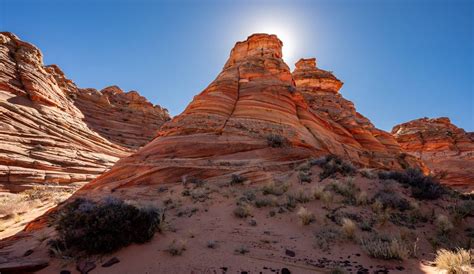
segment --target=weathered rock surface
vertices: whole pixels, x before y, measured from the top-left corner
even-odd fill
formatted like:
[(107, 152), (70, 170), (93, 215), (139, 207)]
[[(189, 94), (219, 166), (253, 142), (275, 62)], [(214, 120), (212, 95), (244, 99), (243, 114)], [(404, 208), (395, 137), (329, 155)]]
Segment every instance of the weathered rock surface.
[[(332, 76), (328, 79), (306, 77), (299, 62), (294, 80), (289, 68), (282, 59), (282, 42), (274, 35), (254, 34), (245, 41), (236, 44), (222, 71), (215, 80), (190, 103), (183, 113), (163, 125), (155, 139), (133, 155), (120, 161), (108, 172), (85, 187), (85, 189), (96, 188), (114, 189), (132, 185), (142, 185), (181, 181), (184, 176), (195, 176), (203, 178), (222, 176), (227, 176), (233, 172), (246, 170), (255, 182), (266, 177), (266, 171), (282, 169), (290, 163), (313, 156), (325, 155), (330, 153), (339, 155), (363, 166), (399, 168), (410, 163), (417, 164), (413, 157), (401, 158), (401, 150), (391, 135), (369, 126), (370, 122), (364, 120), (361, 115), (356, 114), (351, 103), (346, 102), (340, 107), (349, 107), (348, 112), (355, 116), (356, 123), (350, 128), (351, 121), (338, 121), (335, 116), (324, 115), (307, 104), (302, 92), (297, 91), (317, 92), (321, 86), (324, 91), (331, 89), (334, 96), (342, 83)], [(281, 137), (284, 141), (285, 146), (276, 148), (268, 145), (268, 139), (271, 134)]]
[(339, 91), (343, 84), (340, 80), (335, 77), (332, 72), (327, 71), (317, 68), (315, 58), (308, 59), (300, 59), (296, 64), (293, 76), (298, 91), (302, 93), (305, 99), (308, 103), (312, 111), (316, 113), (329, 124), (332, 130), (343, 143), (350, 144), (352, 149), (356, 149), (358, 156), (353, 158), (357, 158), (365, 164), (371, 166), (397, 168), (415, 164), (417, 160), (410, 158), (406, 158), (401, 148), (393, 136), (389, 133), (376, 128), (368, 119), (356, 111), (353, 103), (343, 98)]
[(397, 140), (405, 151), (422, 159), (436, 176), (440, 178), (443, 183), (469, 192), (474, 190), (474, 139), (472, 135), (452, 124), (449, 118), (444, 117), (435, 119), (424, 118), (418, 119), (395, 126), (392, 130), (392, 134)]
[(112, 86), (99, 91), (92, 89), (79, 89), (74, 100), (75, 105), (81, 110), (85, 117), (85, 121), (90, 128), (113, 143), (133, 149), (137, 149), (144, 145), (156, 136), (156, 133), (162, 124), (170, 119), (168, 112), (158, 105), (153, 105), (135, 91), (123, 92), (118, 86)]
[[(155, 117), (149, 109), (156, 109), (159, 114), (166, 113), (159, 108), (151, 106), (147, 101), (134, 92), (118, 95), (105, 96), (113, 103), (105, 105), (99, 111), (93, 101), (88, 106), (86, 97), (87, 91), (79, 90), (73, 82), (67, 79), (57, 66), (44, 66), (41, 52), (31, 44), (22, 41), (12, 33), (0, 33), (0, 190), (18, 191), (38, 183), (55, 183), (64, 184), (89, 181), (114, 164), (120, 158), (128, 155), (133, 151), (123, 146), (134, 148), (145, 143), (146, 138), (152, 139), (150, 131), (160, 126), (156, 123), (142, 124)], [(129, 123), (111, 123), (110, 135), (104, 134), (105, 126), (102, 122), (111, 117), (100, 117), (94, 121), (91, 117), (108, 111), (116, 115), (114, 119), (125, 119), (134, 114), (128, 113), (136, 109), (135, 113), (144, 113), (143, 117), (132, 118)], [(138, 140), (125, 144), (120, 142), (114, 136), (117, 127), (122, 127), (124, 132), (131, 132)], [(147, 129), (140, 134), (136, 128), (140, 126)], [(76, 107), (74, 99), (75, 97), (80, 108)], [(118, 142), (109, 142), (106, 138)], [(89, 121), (89, 127), (84, 120)], [(128, 114), (120, 115), (123, 111)], [(139, 107), (144, 106), (145, 111)], [(94, 130), (100, 131), (98, 135)]]

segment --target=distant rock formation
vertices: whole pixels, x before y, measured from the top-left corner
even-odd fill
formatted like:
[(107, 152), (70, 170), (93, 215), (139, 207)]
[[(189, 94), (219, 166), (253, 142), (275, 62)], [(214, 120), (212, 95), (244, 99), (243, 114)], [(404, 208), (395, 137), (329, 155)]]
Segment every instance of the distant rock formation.
[[(72, 81), (66, 78), (61, 70), (56, 65), (44, 66), (40, 50), (28, 43), (22, 41), (12, 33), (2, 32), (0, 36), (0, 191), (19, 191), (36, 184), (52, 183), (67, 184), (77, 182), (88, 182), (111, 166), (120, 158), (128, 155), (132, 152), (131, 148), (137, 148), (153, 137), (153, 132), (168, 118), (166, 111), (158, 107), (154, 107), (135, 92), (119, 95), (109, 91), (104, 91), (105, 97), (109, 102), (100, 106), (86, 95), (92, 91), (78, 89)], [(137, 140), (122, 142), (118, 132), (123, 132), (126, 137), (133, 136)], [(93, 119), (94, 115), (101, 116)], [(110, 115), (105, 117), (104, 112)], [(151, 122), (156, 117), (161, 117)]]
[(158, 105), (154, 105), (148, 102), (146, 98), (140, 95), (136, 91), (124, 92), (117, 86), (112, 86), (99, 91), (92, 89), (80, 89), (76, 92), (77, 96), (74, 100), (75, 105), (81, 110), (85, 117), (85, 121), (90, 128), (112, 142), (131, 149), (137, 149), (145, 144), (155, 137), (157, 131), (164, 122), (171, 120), (167, 111)]
[[(183, 176), (194, 176), (205, 178), (228, 175), (236, 171), (246, 170), (255, 181), (266, 178), (266, 173), (283, 168), (296, 161), (328, 154), (337, 154), (362, 166), (400, 169), (408, 165), (422, 165), (414, 157), (403, 154), (391, 135), (374, 128), (367, 119), (355, 112), (353, 105), (336, 94), (342, 83), (329, 73), (316, 69), (311, 60), (298, 62), (294, 77), (282, 58), (282, 42), (274, 35), (254, 34), (245, 41), (236, 43), (222, 71), (213, 82), (190, 103), (183, 113), (163, 125), (157, 137), (135, 154), (120, 161), (108, 172), (88, 185), (83, 189), (98, 188), (112, 189), (134, 185), (143, 185), (182, 181)], [(339, 111), (320, 111), (307, 104), (303, 94), (331, 91)], [(324, 107), (331, 107), (328, 99)]]
[(468, 133), (452, 124), (449, 118), (443, 117), (434, 119), (424, 118), (418, 119), (401, 124), (396, 126), (392, 129), (392, 133), (405, 151), (422, 159), (432, 171), (434, 175), (438, 176), (443, 183), (460, 189), (466, 191), (474, 191), (474, 137), (472, 133)]

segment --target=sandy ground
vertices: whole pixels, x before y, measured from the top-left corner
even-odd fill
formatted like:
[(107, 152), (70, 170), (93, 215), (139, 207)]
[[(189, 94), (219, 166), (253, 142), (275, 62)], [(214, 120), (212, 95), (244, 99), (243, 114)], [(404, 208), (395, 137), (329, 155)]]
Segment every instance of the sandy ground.
[[(197, 199), (181, 195), (184, 189), (183, 185), (165, 185), (118, 190), (114, 195), (137, 204), (151, 204), (166, 208), (166, 223), (160, 233), (156, 233), (151, 242), (140, 245), (132, 245), (117, 252), (99, 257), (80, 258), (80, 262), (92, 262), (96, 267), (89, 273), (326, 273), (337, 266), (349, 273), (439, 273), (433, 268), (421, 262), (433, 260), (433, 249), (425, 238), (418, 243), (416, 256), (403, 261), (373, 259), (362, 250), (356, 240), (347, 239), (342, 236), (329, 243), (329, 250), (323, 250), (316, 245), (315, 235), (326, 227), (339, 228), (326, 215), (339, 207), (356, 212), (364, 218), (372, 213), (369, 206), (354, 207), (344, 205), (336, 194), (332, 202), (314, 200), (298, 205), (293, 211), (275, 212), (276, 207), (251, 208), (251, 216), (244, 218), (234, 216), (233, 211), (236, 207), (236, 202), (246, 190), (254, 189), (258, 196), (262, 185), (247, 182), (243, 185), (229, 186), (210, 181), (201, 187), (191, 188), (191, 191), (202, 189), (208, 194), (205, 198)], [(55, 235), (54, 229), (49, 226), (27, 233), (23, 232), (0, 243), (0, 254), (12, 262), (26, 263), (31, 261), (48, 262), (50, 265), (37, 273), (58, 273), (63, 270), (79, 273), (76, 269), (77, 260), (65, 258), (50, 258), (46, 242)], [(433, 232), (433, 225), (428, 222), (421, 224), (414, 229), (401, 228), (391, 224), (375, 224), (374, 229), (388, 233), (397, 233), (405, 230), (421, 238)], [(318, 184), (329, 184), (331, 179), (319, 183), (315, 175), (311, 184), (301, 185), (297, 178), (297, 172), (281, 175), (278, 180), (291, 182), (290, 190), (302, 188), (308, 189)], [(315, 214), (315, 221), (308, 225), (302, 225), (296, 213), (301, 205)], [(356, 184), (372, 195), (376, 190), (377, 183), (358, 175)], [(167, 251), (173, 241), (183, 242), (185, 249), (181, 255), (173, 256)], [(114, 257), (120, 261), (108, 268), (101, 265)], [(210, 241), (216, 242), (213, 248), (207, 247)], [(464, 226), (472, 224), (474, 220), (470, 218)], [(408, 190), (397, 187), (397, 191), (405, 192)], [(367, 232), (358, 230), (357, 236)], [(236, 250), (247, 250), (242, 255)], [(284, 196), (275, 196), (276, 201)], [(440, 203), (433, 207), (442, 207)]]

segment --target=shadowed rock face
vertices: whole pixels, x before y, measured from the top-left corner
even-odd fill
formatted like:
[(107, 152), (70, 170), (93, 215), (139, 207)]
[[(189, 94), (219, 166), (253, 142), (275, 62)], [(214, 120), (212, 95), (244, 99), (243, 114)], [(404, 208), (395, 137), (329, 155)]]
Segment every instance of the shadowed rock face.
[(425, 118), (418, 119), (395, 126), (392, 130), (392, 134), (397, 140), (405, 151), (420, 158), (425, 162), (435, 175), (439, 177), (443, 183), (450, 185), (469, 192), (474, 190), (474, 151), (474, 138), (462, 129), (452, 124), (447, 117), (433, 119)]
[[(377, 130), (364, 118), (355, 112), (351, 103), (345, 100), (339, 108), (348, 107), (354, 121), (362, 120), (350, 127), (351, 121), (340, 121), (323, 111), (316, 111), (306, 103), (303, 91), (331, 90), (333, 96), (340, 96), (336, 94), (342, 83), (329, 73), (315, 69), (311, 64), (298, 63), (294, 78), (282, 58), (282, 42), (274, 35), (254, 34), (245, 41), (236, 44), (222, 71), (210, 85), (193, 99), (184, 112), (163, 125), (155, 139), (133, 155), (118, 162), (113, 169), (88, 185), (84, 189), (97, 188), (111, 189), (133, 185), (143, 185), (182, 181), (182, 176), (197, 176), (202, 178), (224, 176), (237, 171), (248, 170), (247, 177), (252, 177), (254, 182), (267, 177), (265, 172), (287, 168), (290, 163), (313, 156), (325, 155), (330, 153), (339, 155), (361, 165), (394, 168), (401, 168), (401, 162), (405, 163), (409, 160), (416, 164), (413, 158), (408, 156), (406, 160), (399, 158), (400, 149), (390, 134)], [(280, 136), (286, 141), (283, 147), (275, 148), (268, 145), (267, 138), (271, 134)], [(307, 67), (315, 72), (302, 70)]]
[[(154, 136), (150, 131), (157, 128), (167, 117), (166, 112), (158, 107), (154, 107), (135, 92), (119, 95), (106, 95), (111, 103), (100, 105), (85, 95), (89, 91), (79, 90), (73, 82), (65, 77), (62, 71), (56, 65), (44, 66), (41, 52), (31, 44), (22, 41), (12, 33), (0, 33), (0, 190), (19, 191), (36, 184), (49, 183), (67, 184), (77, 182), (87, 182), (102, 173), (120, 158), (128, 155), (133, 151), (125, 147), (135, 148), (143, 144)], [(115, 127), (125, 132), (131, 132), (139, 139), (122, 144), (119, 138), (115, 139)], [(109, 116), (101, 116), (94, 120), (94, 115), (100, 115), (105, 112), (115, 115), (117, 121), (136, 114), (137, 118), (118, 124)], [(158, 116), (163, 119), (144, 125), (148, 120)], [(105, 134), (107, 123), (107, 119), (111, 119), (109, 135)], [(147, 128), (140, 133), (136, 127)], [(152, 109), (159, 113), (155, 115)], [(141, 110), (140, 105), (145, 106)]]

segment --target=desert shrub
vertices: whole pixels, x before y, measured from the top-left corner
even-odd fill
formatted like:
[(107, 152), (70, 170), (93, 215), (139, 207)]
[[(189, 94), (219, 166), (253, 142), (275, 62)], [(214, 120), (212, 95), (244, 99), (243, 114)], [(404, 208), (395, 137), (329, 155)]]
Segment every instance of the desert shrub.
[(373, 169), (363, 168), (364, 169), (360, 169), (359, 172), (363, 177), (370, 179), (375, 179), (377, 178), (377, 174), (375, 173)]
[(199, 178), (193, 177), (189, 177), (191, 178), (185, 179), (185, 185), (189, 183), (190, 184), (196, 187), (202, 187), (205, 183), (205, 181)]
[(450, 274), (472, 273), (473, 270), (472, 265), (474, 262), (474, 257), (469, 251), (462, 249), (457, 249), (456, 251), (452, 251), (444, 249), (437, 250), (436, 257), (434, 263), (438, 269), (443, 270)]
[(461, 220), (469, 216), (473, 217), (474, 215), (474, 200), (467, 200), (465, 201), (461, 201), (457, 204), (451, 207), (450, 209), (451, 211), (454, 215), (456, 220)]
[(236, 207), (233, 212), (236, 217), (241, 218), (245, 218), (251, 215), (250, 209), (248, 205), (240, 205)]
[(321, 195), (321, 200), (324, 204), (328, 205), (333, 201), (334, 197), (332, 193), (333, 192), (327, 191), (323, 191)]
[(311, 173), (306, 171), (300, 171), (298, 174), (298, 178), (301, 184), (302, 183), (311, 183)]
[(232, 174), (231, 179), (230, 185), (231, 184), (232, 185), (241, 184), (247, 179), (243, 176), (238, 174)]
[(167, 248), (166, 250), (169, 254), (173, 256), (177, 256), (182, 255), (182, 254), (186, 249), (186, 242), (183, 240), (175, 240), (177, 239), (173, 240)]
[(305, 208), (303, 207), (302, 207), (298, 210), (297, 215), (303, 225), (308, 225), (314, 221), (315, 221), (315, 217), (314, 214)]
[(320, 200), (322, 196), (324, 191), (324, 187), (320, 185), (317, 186), (313, 188), (312, 189), (312, 195), (314, 199), (319, 200)]
[(346, 237), (350, 239), (354, 239), (357, 227), (356, 223), (352, 220), (348, 218), (343, 218), (341, 222), (342, 224), (342, 231)]
[(450, 232), (454, 227), (452, 223), (446, 215), (441, 214), (439, 215), (438, 215), (435, 221), (436, 226), (439, 234), (446, 234)]
[(258, 209), (259, 208), (265, 207), (272, 206), (276, 205), (276, 200), (272, 197), (265, 196), (263, 197), (257, 198), (255, 201), (255, 205)]
[(337, 267), (332, 269), (327, 273), (330, 274), (343, 274), (347, 273), (343, 268)]
[(359, 191), (355, 196), (355, 201), (357, 205), (366, 205), (368, 202), (368, 196), (367, 192), (363, 191)]
[(284, 193), (288, 191), (289, 185), (284, 183), (276, 184), (275, 182), (271, 182), (262, 187), (262, 193), (265, 195), (271, 195), (280, 196), (284, 194)]
[(315, 232), (314, 231), (315, 243), (315, 247), (316, 247), (324, 251), (329, 251), (330, 249), (337, 240), (341, 238), (341, 236), (339, 230), (337, 230), (331, 227), (323, 227)]
[(346, 178), (342, 180), (337, 180), (328, 185), (328, 189), (329, 189), (342, 196), (345, 198), (345, 202), (350, 204), (354, 204), (356, 203), (356, 199), (355, 195), (360, 192), (360, 189), (355, 185), (353, 181), (354, 181), (353, 178)]
[(438, 181), (430, 176), (426, 176), (418, 169), (408, 168), (404, 172), (392, 171), (383, 171), (378, 174), (379, 178), (385, 180), (391, 179), (399, 182), (400, 183), (411, 187), (412, 197), (422, 200), (431, 200), (436, 199), (440, 197), (445, 193), (445, 189), (440, 185)]
[(334, 177), (336, 174), (340, 174), (344, 176), (355, 175), (356, 169), (351, 163), (344, 160), (335, 155), (329, 155), (324, 158), (310, 161), (310, 164), (319, 165), (323, 170), (320, 174), (320, 180), (330, 177)]
[(192, 199), (196, 202), (203, 202), (209, 199), (210, 190), (203, 188), (198, 188), (190, 190), (190, 195)]
[(255, 200), (256, 199), (256, 195), (255, 190), (251, 189), (248, 189), (243, 192), (241, 197), (240, 200), (242, 201), (251, 202)]
[(296, 208), (297, 203), (298, 203), (296, 199), (293, 195), (286, 195), (285, 200), (283, 205), (286, 209), (291, 210), (295, 208)]
[(410, 209), (410, 205), (409, 201), (404, 198), (399, 194), (398, 193), (388, 189), (383, 189), (379, 191), (373, 197), (374, 201), (377, 201), (381, 203), (383, 209), (389, 208), (396, 209), (403, 211)]
[(216, 248), (217, 244), (218, 243), (214, 240), (209, 240), (206, 245), (208, 248), (212, 249)]
[(280, 135), (274, 134), (270, 134), (266, 136), (266, 138), (268, 146), (275, 148), (283, 147), (287, 142), (286, 138)]
[(288, 193), (287, 196), (292, 196), (297, 202), (302, 203), (306, 203), (312, 200), (312, 194), (310, 190), (308, 189), (300, 188), (296, 190)]
[(61, 209), (56, 217), (55, 228), (59, 235), (58, 242), (68, 249), (82, 251), (88, 254), (97, 254), (113, 252), (132, 243), (143, 243), (149, 241), (157, 230), (164, 218), (162, 211), (158, 208), (150, 207), (140, 208), (126, 203), (121, 200), (110, 198), (100, 202), (95, 202), (91, 200), (79, 198), (68, 204)]
[(243, 245), (238, 247), (234, 250), (235, 252), (235, 253), (244, 255), (245, 254), (249, 252), (248, 246), (247, 248), (245, 245)]
[(360, 238), (360, 244), (363, 250), (370, 256), (374, 258), (389, 260), (392, 259), (403, 260), (408, 258), (410, 254), (410, 250), (407, 245), (398, 237), (385, 237), (374, 233), (367, 237)]

